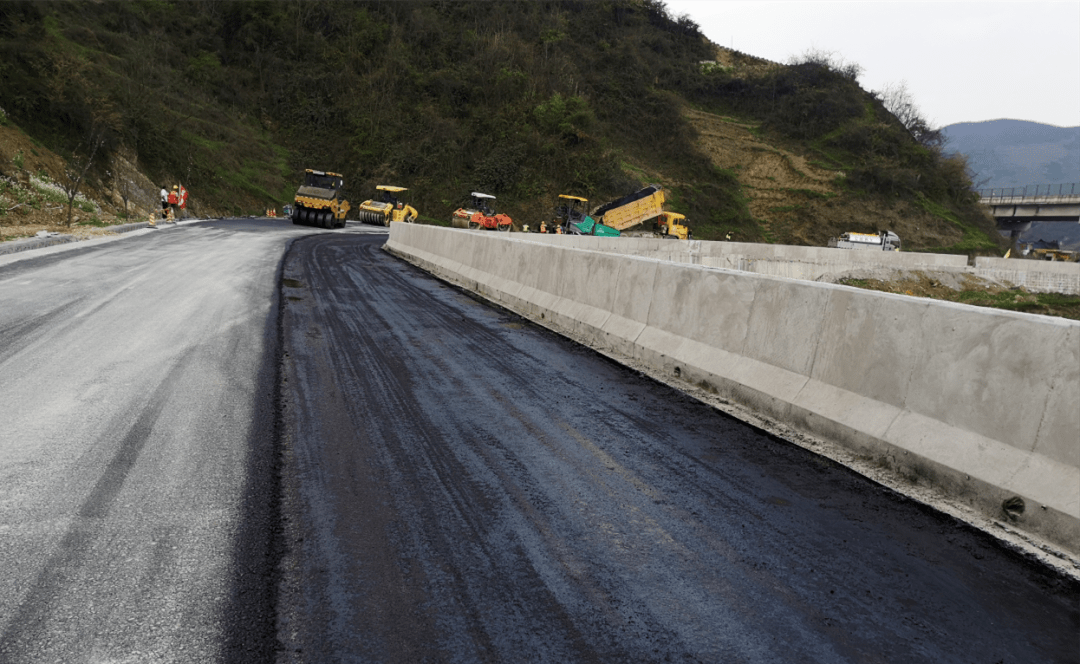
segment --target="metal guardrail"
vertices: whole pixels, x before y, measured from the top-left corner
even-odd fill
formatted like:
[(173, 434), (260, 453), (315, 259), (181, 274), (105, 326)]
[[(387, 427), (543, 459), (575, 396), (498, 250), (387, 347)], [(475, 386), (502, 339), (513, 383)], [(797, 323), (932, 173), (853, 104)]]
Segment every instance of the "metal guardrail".
[(1021, 187), (985, 189), (977, 191), (981, 202), (985, 204), (1006, 203), (1035, 203), (1074, 202), (1080, 198), (1080, 182), (1054, 185), (1030, 185)]

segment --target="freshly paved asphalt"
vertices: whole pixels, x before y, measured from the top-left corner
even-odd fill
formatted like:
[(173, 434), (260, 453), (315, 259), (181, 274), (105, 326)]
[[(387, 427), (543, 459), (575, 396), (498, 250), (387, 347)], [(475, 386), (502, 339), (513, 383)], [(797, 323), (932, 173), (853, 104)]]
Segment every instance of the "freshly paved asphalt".
[(227, 220), (143, 233), (122, 240), (0, 263), (0, 662), (365, 662), (369, 661), (1080, 662), (1080, 587), (979, 533), (783, 441), (771, 437), (500, 310), (492, 309), (380, 251), (384, 237), (357, 228), (321, 234), (280, 221)]
[(778, 440), (502, 311), (493, 309), (385, 254), (376, 238), (320, 236), (294, 242), (283, 267), (283, 418), (285, 550), (279, 620), (283, 662), (359, 661), (1060, 662), (1079, 660), (1077, 586), (1004, 550), (986, 536), (784, 441)]

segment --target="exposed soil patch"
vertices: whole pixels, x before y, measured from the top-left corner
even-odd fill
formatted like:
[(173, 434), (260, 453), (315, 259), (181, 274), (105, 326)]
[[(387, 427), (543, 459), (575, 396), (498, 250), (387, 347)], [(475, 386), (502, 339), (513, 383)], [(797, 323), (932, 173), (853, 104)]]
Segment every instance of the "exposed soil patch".
[[(34, 236), (41, 231), (57, 232), (83, 239), (111, 233), (110, 226), (134, 222), (147, 221), (152, 212), (157, 219), (160, 213), (158, 192), (161, 188), (140, 171), (133, 155), (123, 151), (111, 156), (103, 170), (108, 175), (103, 179), (91, 175), (81, 186), (73, 209), (71, 225), (67, 226), (67, 196), (60, 183), (65, 182), (65, 159), (41, 145), (13, 126), (0, 126), (0, 243)], [(206, 215), (207, 211), (196, 209), (192, 204), (191, 215)]]
[[(89, 213), (80, 210), (74, 211), (72, 225), (66, 226), (67, 214), (66, 206), (55, 206), (43, 205), (37, 209), (28, 206), (9, 211), (7, 215), (0, 217), (0, 243), (32, 237), (41, 231), (60, 233), (74, 236), (80, 240), (114, 233), (109, 227), (139, 221), (146, 221), (148, 217), (134, 218), (123, 218), (105, 211)], [(0, 206), (6, 201), (0, 197)]]
[(840, 184), (844, 172), (820, 167), (807, 156), (770, 142), (758, 132), (759, 125), (694, 109), (685, 109), (685, 116), (699, 134), (698, 144), (716, 166), (734, 173), (748, 198), (749, 211), (763, 227), (768, 241), (781, 244), (826, 246), (829, 239), (845, 232), (873, 232), (891, 230), (900, 236), (905, 246), (910, 248), (951, 246), (963, 238), (959, 227), (904, 202), (884, 207), (880, 201), (856, 196), (844, 190)]

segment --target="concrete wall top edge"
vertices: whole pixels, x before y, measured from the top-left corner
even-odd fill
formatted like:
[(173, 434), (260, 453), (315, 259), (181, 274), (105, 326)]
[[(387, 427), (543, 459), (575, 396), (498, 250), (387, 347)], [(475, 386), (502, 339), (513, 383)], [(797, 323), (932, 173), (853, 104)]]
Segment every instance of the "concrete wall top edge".
[(845, 262), (923, 266), (928, 265), (962, 267), (967, 266), (968, 260), (964, 255), (906, 252), (859, 251), (822, 247), (694, 240), (688, 241), (645, 238), (596, 238), (589, 236), (581, 236), (546, 234), (529, 234), (529, 238), (521, 238), (521, 234), (516, 234), (515, 240), (559, 244), (575, 247), (589, 247), (601, 251), (638, 254), (662, 249), (666, 253), (678, 253), (709, 256), (740, 255), (749, 258), (808, 261), (813, 262)]
[[(784, 277), (752, 273), (726, 268), (684, 263), (677, 263), (647, 256), (619, 255), (619, 260), (634, 263), (648, 263), (658, 265), (669, 265), (674, 270), (696, 272), (706, 271), (722, 275), (727, 275), (762, 283), (788, 284), (797, 281), (801, 287), (824, 291), (836, 291), (854, 293), (860, 296), (936, 308), (962, 315), (974, 314), (978, 316), (1036, 322), (1042, 325), (1064, 328), (1080, 328), (1080, 321), (1005, 310), (992, 309), (965, 304), (861, 289), (856, 287), (812, 281), (794, 280)], [(547, 247), (571, 253), (568, 261), (573, 261), (572, 255), (595, 255), (604, 265), (611, 265), (612, 253), (604, 251), (571, 247), (558, 247), (559, 243), (569, 244), (585, 238), (570, 236), (547, 236), (559, 239), (555, 243), (546, 241), (532, 242), (532, 238), (524, 239), (510, 235), (472, 231), (474, 237), (500, 242), (532, 243), (539, 247)], [(635, 238), (612, 238), (629, 242), (651, 242), (651, 240)], [(603, 274), (593, 271), (591, 278), (599, 278)], [(740, 243), (716, 243), (733, 245)], [(586, 238), (595, 241), (599, 238)], [(673, 239), (665, 242), (674, 243)]]
[(1065, 262), (1015, 259), (1011, 258), (1007, 259), (994, 257), (976, 257), (975, 268), (1024, 271), (1022, 272), (1040, 272), (1080, 276), (1080, 263), (1074, 262)]
[[(1028, 313), (988, 308), (965, 304), (862, 289), (850, 286), (755, 273), (726, 268), (679, 262), (674, 262), (648, 256), (617, 254), (621, 260), (640, 261), (671, 265), (683, 269), (699, 271), (703, 270), (766, 282), (789, 283), (793, 281), (813, 289), (848, 291), (860, 293), (870, 293), (874, 297), (901, 302), (915, 301), (924, 302), (931, 306), (954, 310), (959, 313), (1037, 321), (1047, 324), (1065, 327), (1080, 327), (1080, 321), (1071, 320)], [(483, 242), (511, 242), (551, 248), (572, 253), (568, 260), (573, 261), (572, 255), (605, 257), (605, 263), (612, 256), (612, 252), (568, 246), (558, 246), (562, 244), (573, 244), (579, 240), (623, 240), (635, 242), (648, 241), (640, 238), (596, 238), (581, 236), (571, 236), (532, 234), (540, 238), (558, 238), (554, 243), (545, 239), (521, 238), (521, 234), (496, 233), (491, 231), (472, 231), (433, 226), (413, 225), (416, 229), (429, 228), (450, 233), (464, 233)], [(849, 250), (829, 250), (868, 254), (875, 252), (853, 252)], [(391, 224), (391, 238), (395, 227), (407, 225)], [(675, 243), (675, 240), (660, 240), (659, 242)], [(735, 245), (743, 243), (715, 243)]]

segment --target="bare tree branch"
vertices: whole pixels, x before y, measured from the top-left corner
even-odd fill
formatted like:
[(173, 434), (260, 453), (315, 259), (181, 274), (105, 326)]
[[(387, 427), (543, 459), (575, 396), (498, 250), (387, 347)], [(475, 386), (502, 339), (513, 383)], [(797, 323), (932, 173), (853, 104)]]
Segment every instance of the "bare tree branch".
[(919, 143), (927, 147), (939, 147), (944, 139), (939, 129), (932, 126), (915, 103), (914, 98), (908, 89), (906, 81), (887, 85), (883, 90), (875, 92), (879, 97), (887, 110), (894, 115)]
[(98, 123), (94, 123), (85, 143), (73, 154), (65, 169), (64, 180), (61, 184), (68, 198), (67, 209), (68, 207), (66, 226), (70, 228), (72, 221), (73, 203), (83, 182), (93, 163), (94, 158), (98, 150), (104, 142), (105, 132), (105, 125)]

